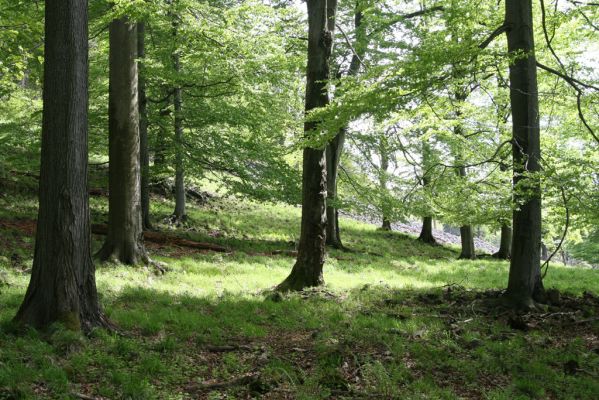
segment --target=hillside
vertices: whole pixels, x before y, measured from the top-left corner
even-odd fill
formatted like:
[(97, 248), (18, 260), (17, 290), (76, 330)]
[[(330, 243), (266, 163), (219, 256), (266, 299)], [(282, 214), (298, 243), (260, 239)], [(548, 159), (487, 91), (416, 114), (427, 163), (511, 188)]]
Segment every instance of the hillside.
[[(0, 305), (0, 398), (163, 399), (207, 398), (321, 399), (374, 398), (511, 398), (594, 398), (599, 389), (596, 377), (599, 372), (599, 297), (599, 277), (595, 270), (566, 268), (552, 263), (545, 282), (551, 290), (550, 306), (538, 312), (518, 316), (500, 307), (497, 299), (506, 283), (508, 263), (487, 260), (458, 261), (455, 249), (423, 245), (408, 235), (378, 231), (374, 226), (342, 218), (343, 238), (352, 252), (330, 251), (325, 266), (325, 288), (284, 296), (268, 291), (288, 274), (295, 258), (289, 256), (298, 234), (299, 209), (278, 205), (265, 205), (223, 198), (190, 208), (187, 226), (176, 228), (159, 223), (159, 230), (188, 239), (225, 246), (231, 251), (218, 253), (165, 244), (148, 244), (153, 258), (167, 264), (169, 270), (162, 276), (152, 269), (103, 264), (97, 266), (97, 281), (103, 307), (117, 330), (113, 333), (97, 329), (87, 338), (57, 326), (48, 334), (32, 332), (16, 337), (10, 321), (22, 299), (29, 277), (33, 247), (31, 220), (35, 215), (35, 202), (30, 194), (4, 196), (0, 227)], [(165, 220), (173, 206), (169, 200), (155, 197), (152, 212), (157, 220)], [(94, 222), (102, 223), (107, 208), (104, 197), (92, 197)], [(101, 236), (95, 236), (94, 250), (99, 247)]]

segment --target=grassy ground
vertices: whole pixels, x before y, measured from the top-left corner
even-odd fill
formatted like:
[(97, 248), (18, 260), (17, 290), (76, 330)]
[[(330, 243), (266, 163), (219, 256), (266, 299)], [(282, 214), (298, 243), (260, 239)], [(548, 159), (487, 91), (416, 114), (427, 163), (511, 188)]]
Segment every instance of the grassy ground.
[[(185, 248), (150, 245), (154, 258), (167, 263), (171, 271), (159, 277), (150, 269), (98, 264), (97, 277), (102, 304), (120, 332), (96, 331), (86, 338), (57, 327), (46, 333), (13, 333), (9, 322), (21, 301), (28, 282), (33, 242), (30, 231), (20, 226), (17, 219), (35, 218), (35, 200), (25, 194), (0, 199), (0, 280), (0, 399), (56, 398), (139, 399), (243, 399), (250, 398), (283, 399), (367, 398), (438, 399), (468, 398), (502, 399), (529, 398), (596, 399), (599, 392), (599, 299), (592, 294), (599, 292), (599, 274), (594, 270), (569, 268), (552, 264), (545, 282), (546, 287), (558, 289), (546, 311), (518, 316), (499, 308), (496, 299), (507, 280), (507, 263), (487, 260), (458, 261), (455, 249), (424, 246), (410, 237), (378, 231), (371, 226), (344, 219), (341, 226), (345, 243), (356, 252), (330, 251), (325, 267), (326, 288), (278, 298), (265, 292), (284, 279), (293, 264), (293, 257), (265, 255), (277, 250), (292, 250), (298, 235), (299, 209), (221, 199), (203, 207), (191, 207), (189, 224), (173, 232), (186, 238), (226, 245), (234, 251), (226, 254), (204, 253)], [(173, 204), (154, 198), (152, 213), (159, 219), (167, 217)], [(93, 198), (94, 221), (103, 222), (107, 206), (103, 198)], [(99, 247), (101, 238), (96, 236), (94, 246)], [(161, 230), (174, 229), (159, 224)]]

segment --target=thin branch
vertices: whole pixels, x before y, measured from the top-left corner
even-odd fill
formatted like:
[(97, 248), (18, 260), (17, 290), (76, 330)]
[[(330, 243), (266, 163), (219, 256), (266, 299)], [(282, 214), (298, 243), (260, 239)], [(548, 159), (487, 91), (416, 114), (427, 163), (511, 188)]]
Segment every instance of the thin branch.
[(496, 38), (509, 30), (509, 25), (505, 23), (504, 23), (493, 31), (482, 43), (478, 46), (480, 50), (487, 48), (493, 41)]
[(559, 243), (556, 248), (541, 267), (541, 269), (545, 268), (544, 272), (541, 279), (544, 279), (547, 274), (549, 266), (549, 263), (551, 260), (558, 252), (562, 247), (568, 232), (570, 221), (570, 215), (567, 198), (566, 197), (565, 190), (562, 185), (560, 188), (566, 214), (566, 220), (563, 234)]

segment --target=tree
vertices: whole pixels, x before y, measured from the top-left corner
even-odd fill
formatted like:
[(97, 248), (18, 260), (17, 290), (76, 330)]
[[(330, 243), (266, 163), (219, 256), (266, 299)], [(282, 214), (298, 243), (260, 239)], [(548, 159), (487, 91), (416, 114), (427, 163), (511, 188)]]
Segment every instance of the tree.
[[(337, 134), (327, 146), (326, 150), (327, 174), (327, 187), (328, 197), (334, 201), (327, 204), (327, 227), (326, 238), (327, 244), (335, 248), (343, 248), (340, 234), (339, 223), (339, 213), (337, 207), (333, 204), (337, 197), (337, 182), (339, 166), (348, 128), (347, 126), (343, 126), (339, 130)], [(364, 42), (362, 25), (363, 15), (361, 10), (360, 1), (356, 1), (354, 15), (354, 27), (356, 31), (356, 39), (347, 75), (352, 78), (359, 73), (364, 55), (367, 47)], [(332, 26), (330, 31), (334, 31), (334, 26)]]
[(506, 16), (505, 25), (507, 30), (508, 52), (514, 59), (510, 64), (510, 97), (512, 114), (513, 148), (513, 164), (514, 198), (512, 255), (506, 296), (514, 306), (529, 308), (534, 304), (534, 299), (538, 299), (543, 290), (540, 268), (541, 224), (541, 200), (540, 183), (537, 175), (540, 170), (540, 131), (537, 77), (533, 27), (532, 0), (506, 0)]
[(145, 23), (140, 21), (137, 25), (137, 48), (138, 58), (142, 62), (138, 64), (138, 87), (139, 121), (140, 155), (141, 179), (140, 183), (141, 187), (141, 197), (142, 225), (144, 229), (151, 229), (150, 212), (150, 192), (149, 188), (150, 178), (150, 164), (148, 134), (148, 120), (145, 71), (143, 69), (143, 61), (145, 57)]
[(90, 220), (87, 187), (87, 166), (88, 50), (87, 0), (47, 0), (45, 4), (45, 57), (44, 68), (42, 142), (39, 196), (39, 209), (34, 260), (31, 278), (24, 300), (15, 317), (15, 321), (42, 329), (55, 322), (61, 322), (69, 329), (87, 331), (96, 326), (107, 326), (107, 322), (100, 309), (95, 282), (95, 270), (91, 256)]
[[(323, 268), (325, 253), (326, 231), (327, 218), (326, 214), (327, 174), (325, 149), (321, 148), (305, 147), (303, 151), (302, 206), (301, 229), (297, 260), (290, 274), (277, 288), (282, 291), (299, 290), (308, 287), (317, 286), (323, 283)], [(333, 43), (333, 29), (337, 0), (307, 0), (309, 30), (308, 31), (308, 57), (305, 108), (307, 113), (316, 108), (326, 107), (329, 103), (327, 84), (330, 76), (330, 61)], [(316, 121), (309, 120), (305, 122), (304, 131), (307, 139), (318, 133), (319, 125)]]
[(138, 102), (138, 72), (136, 60), (137, 54), (137, 25), (128, 21), (127, 17), (119, 17), (110, 23), (109, 88), (109, 213), (108, 233), (105, 242), (98, 255), (101, 260), (112, 260), (127, 264), (148, 263), (149, 259), (143, 241), (142, 217), (141, 208), (139, 115)]
[[(178, 84), (173, 88), (174, 100), (174, 124), (175, 134), (174, 139), (175, 161), (175, 209), (173, 215), (173, 221), (184, 221), (186, 218), (186, 195), (184, 178), (183, 151), (183, 130), (182, 107), (182, 87)], [(179, 74), (181, 69), (180, 62), (180, 56), (179, 49), (175, 47), (172, 56), (173, 67), (175, 74)], [(174, 45), (177, 46), (178, 27), (179, 23), (177, 14), (171, 14), (173, 20), (172, 24), (173, 30), (172, 32)]]
[[(423, 188), (426, 191), (430, 184), (429, 170), (431, 162), (431, 147), (427, 141), (423, 139), (422, 146), (422, 155), (423, 175), (421, 180)], [(433, 232), (433, 219), (431, 215), (425, 215), (422, 220), (423, 221), (422, 226), (421, 232), (418, 238), (419, 241), (433, 245), (437, 243), (434, 237)]]

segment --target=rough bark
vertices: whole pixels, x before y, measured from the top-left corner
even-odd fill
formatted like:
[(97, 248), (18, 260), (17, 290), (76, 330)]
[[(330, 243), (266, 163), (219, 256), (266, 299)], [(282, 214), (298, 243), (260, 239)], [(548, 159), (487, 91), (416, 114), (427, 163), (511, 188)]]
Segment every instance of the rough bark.
[(107, 322), (100, 309), (96, 288), (94, 267), (91, 256), (90, 220), (87, 188), (88, 148), (87, 114), (88, 102), (88, 47), (87, 0), (47, 0), (45, 4), (45, 46), (41, 164), (39, 188), (39, 210), (34, 259), (31, 278), (24, 300), (15, 317), (16, 322), (43, 329), (55, 322), (61, 322), (69, 329), (86, 331), (98, 326), (107, 326)]
[[(141, 189), (142, 224), (144, 229), (151, 229), (150, 212), (150, 190), (149, 186), (150, 178), (149, 155), (148, 130), (148, 120), (147, 107), (146, 86), (145, 73), (142, 62), (138, 67), (138, 87), (140, 126), (139, 130), (140, 142)], [(138, 42), (137, 44), (138, 54), (138, 58), (142, 61), (145, 57), (145, 23), (141, 22), (137, 25)]]
[[(279, 291), (301, 290), (307, 287), (317, 286), (323, 283), (323, 268), (325, 253), (326, 229), (327, 221), (326, 214), (327, 174), (325, 150), (316, 148), (305, 148), (303, 152), (302, 207), (301, 229), (297, 260), (289, 276), (278, 287)], [(307, 75), (305, 107), (307, 112), (313, 109), (326, 106), (329, 102), (329, 97), (327, 89), (327, 82), (330, 76), (330, 63), (333, 41), (333, 33), (328, 22), (335, 16), (336, 6), (335, 0), (328, 4), (326, 0), (307, 0), (309, 30)], [(306, 135), (313, 135), (318, 128), (318, 122), (305, 122), (304, 130)]]
[(136, 24), (128, 22), (126, 18), (119, 18), (110, 23), (109, 90), (109, 231), (103, 246), (97, 256), (102, 260), (109, 260), (132, 265), (141, 262), (145, 263), (150, 262), (143, 242), (141, 200), (139, 119), (138, 98), (137, 39)]
[(501, 228), (501, 232), (500, 247), (498, 251), (492, 256), (499, 259), (506, 260), (511, 259), (511, 250), (512, 234), (512, 230), (510, 226), (504, 223)]
[[(538, 91), (534, 46), (532, 0), (506, 0), (506, 18), (508, 45), (508, 53), (521, 55), (510, 64), (510, 95), (513, 129), (513, 165), (516, 208), (513, 213), (513, 228), (512, 253), (506, 297), (517, 308), (528, 308), (534, 305), (534, 299), (539, 297), (543, 291), (540, 269), (541, 223), (541, 195), (539, 181), (533, 177), (523, 175), (524, 172), (535, 173), (540, 171), (540, 141)], [(526, 194), (520, 189), (526, 185)]]

